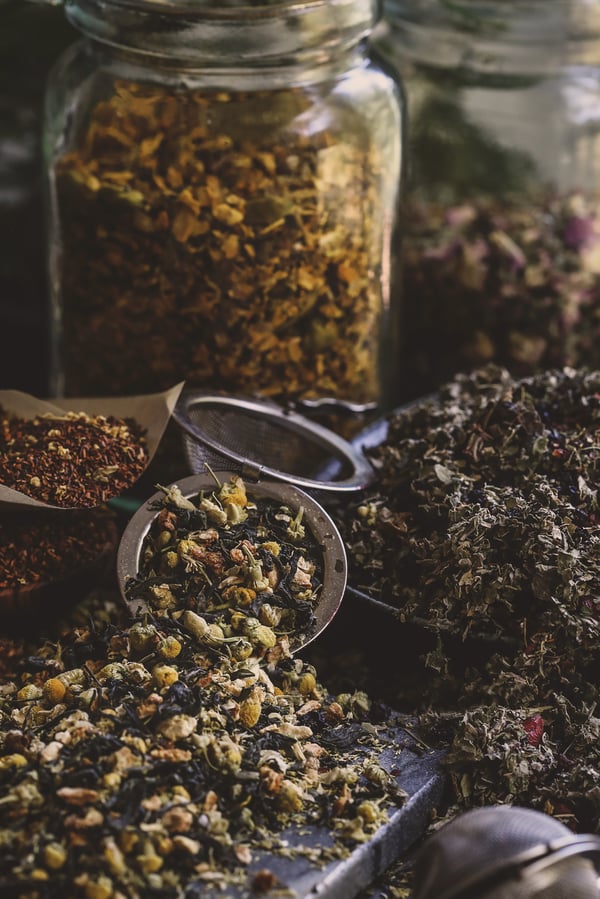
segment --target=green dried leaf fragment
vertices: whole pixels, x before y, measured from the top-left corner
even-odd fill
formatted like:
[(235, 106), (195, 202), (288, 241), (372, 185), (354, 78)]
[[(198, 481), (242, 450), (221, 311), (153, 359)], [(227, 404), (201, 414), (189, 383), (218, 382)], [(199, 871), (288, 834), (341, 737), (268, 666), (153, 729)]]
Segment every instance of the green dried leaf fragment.
[(272, 195), (249, 200), (246, 205), (245, 221), (252, 226), (264, 226), (269, 225), (293, 213), (296, 208), (291, 198)]

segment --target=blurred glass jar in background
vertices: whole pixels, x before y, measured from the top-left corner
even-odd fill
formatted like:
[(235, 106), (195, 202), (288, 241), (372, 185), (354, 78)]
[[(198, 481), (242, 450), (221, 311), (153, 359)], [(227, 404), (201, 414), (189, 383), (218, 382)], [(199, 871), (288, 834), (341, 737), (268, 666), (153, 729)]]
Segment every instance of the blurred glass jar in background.
[(73, 395), (139, 393), (163, 389), (185, 377), (190, 386), (266, 395), (281, 400), (328, 396), (365, 404), (385, 402), (398, 385), (392, 369), (397, 358), (391, 279), (391, 241), (401, 168), (401, 111), (396, 83), (366, 58), (364, 43), (374, 21), (373, 0), (346, 0), (217, 6), (198, 0), (67, 0), (66, 15), (86, 37), (64, 56), (50, 82), (47, 101), (47, 139), (51, 210), (50, 256), (53, 294), (55, 390)]
[(47, 73), (58, 56), (73, 39), (73, 30), (65, 20), (61, 10), (20, 0), (0, 0), (0, 334), (0, 388), (15, 389), (45, 395), (48, 389), (48, 297), (46, 271), (45, 236), (42, 194), (42, 105)]
[(384, 5), (386, 20), (373, 35), (372, 52), (400, 75), (404, 85), (408, 120), (408, 184), (403, 211), (404, 383), (414, 396), (435, 387), (452, 374), (494, 360), (521, 376), (546, 367), (583, 364), (600, 366), (600, 16), (597, 3), (578, 0), (389, 0)]

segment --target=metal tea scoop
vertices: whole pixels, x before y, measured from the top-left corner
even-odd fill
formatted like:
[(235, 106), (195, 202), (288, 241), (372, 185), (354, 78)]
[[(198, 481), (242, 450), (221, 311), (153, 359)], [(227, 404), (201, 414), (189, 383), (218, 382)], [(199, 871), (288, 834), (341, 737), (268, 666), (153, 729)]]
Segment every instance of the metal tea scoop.
[[(322, 587), (314, 608), (315, 622), (308, 633), (295, 641), (290, 640), (293, 652), (315, 639), (331, 621), (339, 608), (345, 590), (347, 577), (347, 559), (342, 539), (335, 524), (319, 503), (303, 491), (293, 485), (271, 481), (261, 481), (247, 486), (248, 495), (253, 500), (266, 499), (287, 507), (295, 514), (302, 507), (304, 511), (302, 521), (306, 530), (321, 549), (323, 570)], [(132, 517), (123, 534), (117, 554), (117, 573), (120, 591), (133, 618), (150, 609), (145, 600), (137, 596), (132, 596), (127, 589), (128, 581), (140, 572), (144, 542), (159, 511), (164, 493), (158, 492), (151, 497)], [(203, 490), (207, 495), (214, 491), (215, 480), (208, 472), (179, 480), (173, 484), (185, 499), (196, 498)], [(220, 477), (225, 483), (237, 472), (220, 472)]]
[(416, 860), (413, 899), (597, 899), (600, 895), (598, 872), (595, 868), (600, 868), (600, 836), (575, 834), (559, 821), (541, 812), (525, 808), (500, 805), (475, 809), (460, 815), (441, 828), (425, 842)]
[[(188, 392), (181, 395), (172, 415), (183, 431), (185, 452), (190, 469), (197, 473), (205, 472), (207, 462), (213, 470), (232, 469), (249, 481), (269, 479), (292, 484), (305, 489), (342, 494), (362, 490), (372, 479), (374, 471), (363, 453), (332, 431), (291, 409), (285, 408), (267, 400), (202, 392)], [(368, 407), (354, 406), (331, 400), (325, 402), (337, 411), (354, 412), (363, 411)], [(312, 401), (307, 406), (314, 411), (318, 409), (323, 401)]]

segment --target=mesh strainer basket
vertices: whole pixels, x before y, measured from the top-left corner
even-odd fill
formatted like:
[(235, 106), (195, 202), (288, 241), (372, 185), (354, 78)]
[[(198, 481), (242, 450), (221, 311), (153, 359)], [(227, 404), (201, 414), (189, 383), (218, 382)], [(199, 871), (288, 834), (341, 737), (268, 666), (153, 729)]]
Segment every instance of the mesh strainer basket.
[(205, 473), (207, 462), (213, 470), (233, 469), (247, 480), (258, 481), (268, 479), (294, 484), (305, 489), (342, 493), (362, 490), (373, 477), (373, 469), (362, 453), (332, 431), (296, 412), (265, 400), (211, 393), (185, 393), (180, 399), (172, 415), (183, 431), (185, 452), (190, 469), (196, 473)]
[(589, 857), (600, 863), (600, 837), (575, 834), (554, 818), (535, 810), (506, 806), (491, 806), (470, 811), (459, 816), (443, 827), (427, 840), (417, 858), (413, 899), (501, 899), (527, 899), (538, 896), (542, 899), (598, 899), (598, 877)]

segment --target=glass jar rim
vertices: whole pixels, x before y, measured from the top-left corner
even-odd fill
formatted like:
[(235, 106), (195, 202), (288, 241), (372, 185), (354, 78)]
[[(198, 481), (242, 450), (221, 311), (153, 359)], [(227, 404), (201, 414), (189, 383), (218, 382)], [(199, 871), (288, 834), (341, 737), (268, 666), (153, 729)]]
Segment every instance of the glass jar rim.
[(576, 39), (595, 38), (600, 35), (600, 24), (597, 13), (590, 0), (451, 0), (383, 0), (383, 13), (390, 22), (405, 22), (424, 27), (441, 28), (496, 40), (513, 40), (538, 43), (546, 41), (548, 37), (563, 35)]
[[(317, 8), (333, 5), (344, 6), (351, 5), (354, 0), (270, 0), (255, 2), (251, 0), (221, 0), (217, 6), (210, 0), (104, 0), (105, 7), (159, 15), (174, 15), (197, 16), (202, 19), (216, 19), (221, 20), (245, 18), (250, 19), (266, 19), (279, 16), (283, 13), (299, 14)], [(69, 6), (69, 0), (65, 1)]]
[(404, 58), (440, 69), (459, 68), (495, 77), (510, 73), (533, 78), (566, 67), (576, 66), (597, 69), (599, 65), (600, 18), (597, 13), (597, 0), (532, 0), (383, 0), (383, 19), (375, 33), (377, 44), (384, 56), (396, 56), (400, 48)]
[(64, 0), (67, 18), (80, 31), (100, 43), (142, 55), (173, 60), (185, 65), (201, 65), (218, 68), (227, 65), (270, 67), (289, 64), (298, 57), (317, 56), (320, 60), (329, 58), (331, 54), (357, 46), (370, 34), (378, 15), (378, 0), (276, 0), (269, 5), (247, 5), (233, 5), (241, 0), (225, 0), (218, 6), (206, 0)]

